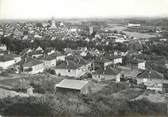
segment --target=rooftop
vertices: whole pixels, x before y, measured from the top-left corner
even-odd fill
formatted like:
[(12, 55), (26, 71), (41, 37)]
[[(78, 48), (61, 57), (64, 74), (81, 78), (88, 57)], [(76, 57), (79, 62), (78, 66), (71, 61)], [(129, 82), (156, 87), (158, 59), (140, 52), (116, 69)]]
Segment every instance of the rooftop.
[(65, 79), (63, 80), (58, 84), (54, 85), (57, 87), (70, 89), (74, 89), (79, 90), (85, 86), (87, 83), (88, 85), (88, 81), (78, 80)]
[(34, 59), (29, 59), (28, 62), (24, 63), (23, 66), (24, 67), (31, 67), (42, 63), (44, 62)]
[(8, 61), (13, 60), (13, 57), (8, 55), (4, 55), (0, 56), (0, 62), (4, 62)]
[(156, 71), (152, 70), (145, 70), (143, 71), (136, 76), (139, 78), (148, 78), (159, 79), (163, 79), (164, 77), (162, 76), (164, 75)]
[(98, 74), (111, 75), (116, 75), (120, 73), (120, 70), (112, 67), (106, 67), (106, 69), (102, 70), (104, 69), (99, 69), (94, 72), (94, 74)]
[(89, 62), (87, 61), (81, 57), (79, 56), (68, 56), (67, 58), (66, 56), (66, 61), (56, 66), (56, 68), (61, 69), (76, 69), (82, 66), (83, 65), (85, 65)]

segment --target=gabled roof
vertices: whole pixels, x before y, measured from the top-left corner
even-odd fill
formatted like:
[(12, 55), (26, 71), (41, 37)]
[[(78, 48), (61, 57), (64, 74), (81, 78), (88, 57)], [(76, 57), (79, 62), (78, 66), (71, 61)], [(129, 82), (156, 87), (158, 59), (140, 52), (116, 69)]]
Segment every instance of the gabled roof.
[(73, 56), (75, 55), (66, 57), (66, 61), (56, 66), (56, 69), (76, 69), (80, 67), (89, 63), (89, 61), (87, 61), (80, 56)]
[(40, 64), (44, 63), (43, 62), (35, 59), (31, 59), (29, 58), (28, 62), (24, 63), (23, 66), (24, 67), (30, 67)]
[(44, 57), (44, 56), (37, 58), (40, 60), (48, 61), (56, 59), (56, 57), (55, 56), (47, 55)]
[(0, 56), (0, 61), (3, 62), (7, 61), (14, 60), (14, 58), (19, 57), (18, 55), (14, 54), (7, 54)]
[(117, 69), (109, 66), (110, 67), (106, 67), (106, 69), (101, 68), (101, 69), (96, 70), (93, 74), (106, 75), (116, 75), (120, 73), (120, 70)]
[(50, 55), (51, 56), (58, 57), (59, 56), (63, 56), (65, 54), (60, 53), (62, 52), (57, 51), (56, 52)]
[(71, 56), (67, 56), (66, 59), (66, 60), (70, 61), (68, 60), (73, 61), (80, 66), (84, 65), (90, 62), (86, 60), (83, 58), (83, 57), (75, 55), (69, 55)]
[(73, 61), (69, 60), (67, 61), (66, 61), (56, 66), (56, 69), (76, 69), (80, 67), (78, 64)]
[(62, 88), (73, 89), (79, 90), (83, 88), (87, 83), (88, 85), (88, 81), (78, 80), (65, 79), (60, 82), (61, 83), (56, 84), (56, 87)]
[(14, 60), (14, 58), (10, 56), (6, 55), (2, 55), (1, 57), (0, 55), (0, 62), (4, 62), (12, 60)]
[(156, 71), (152, 70), (145, 70), (143, 71), (136, 76), (139, 78), (146, 78), (159, 79), (163, 79), (164, 77), (162, 76), (164, 75)]

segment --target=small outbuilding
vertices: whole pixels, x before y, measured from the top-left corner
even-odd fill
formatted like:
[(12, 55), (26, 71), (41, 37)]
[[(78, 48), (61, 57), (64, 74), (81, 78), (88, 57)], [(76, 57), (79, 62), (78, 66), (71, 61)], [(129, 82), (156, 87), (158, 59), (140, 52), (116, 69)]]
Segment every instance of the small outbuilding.
[(55, 85), (56, 93), (59, 92), (64, 93), (66, 93), (64, 94), (69, 93), (84, 94), (88, 94), (88, 91), (89, 87), (88, 89), (89, 84), (88, 86), (89, 82), (88, 81), (80, 80), (65, 79), (63, 80), (59, 83)]

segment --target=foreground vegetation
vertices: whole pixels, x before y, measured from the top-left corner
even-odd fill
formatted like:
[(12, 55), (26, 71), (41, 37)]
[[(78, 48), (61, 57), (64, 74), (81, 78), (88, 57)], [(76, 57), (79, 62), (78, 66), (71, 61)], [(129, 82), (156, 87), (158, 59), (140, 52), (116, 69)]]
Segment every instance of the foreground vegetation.
[[(0, 99), (0, 112), (2, 115), (23, 116), (58, 116), (68, 116), (66, 117), (78, 115), (87, 116), (94, 116), (99, 117), (103, 116), (122, 115), (149, 115), (160, 114), (165, 115), (166, 113), (166, 104), (162, 103), (153, 103), (146, 99), (131, 101), (131, 99), (136, 97), (141, 94), (144, 90), (136, 91), (126, 86), (128, 85), (122, 84), (123, 83), (117, 85), (113, 83), (110, 83), (110, 84), (98, 92), (93, 94), (93, 93), (87, 95), (63, 94), (58, 93), (54, 94), (46, 94), (40, 97), (25, 97), (23, 98), (19, 97)], [(118, 94), (116, 93), (120, 93), (120, 96), (116, 96), (113, 94)]]

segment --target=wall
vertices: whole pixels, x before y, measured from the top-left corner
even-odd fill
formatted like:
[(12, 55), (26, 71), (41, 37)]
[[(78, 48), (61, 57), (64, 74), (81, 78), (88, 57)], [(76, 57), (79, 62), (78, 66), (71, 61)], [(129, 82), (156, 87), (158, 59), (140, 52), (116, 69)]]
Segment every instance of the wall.
[(45, 60), (44, 62), (45, 68), (50, 68), (56, 66), (56, 59), (52, 59), (54, 60)]
[(121, 63), (122, 63), (122, 58), (118, 58), (114, 59), (114, 64)]
[(65, 61), (65, 56), (58, 56), (57, 58), (56, 56), (56, 61), (60, 61), (58, 60), (62, 61)]
[(25, 70), (29, 68), (32, 68), (32, 71), (22, 71), (29, 74), (34, 74), (39, 73), (44, 71), (44, 67), (45, 68), (43, 63), (40, 64), (36, 65), (35, 65), (31, 67), (24, 67)]
[(10, 66), (15, 64), (15, 60), (8, 60), (10, 61), (0, 62), (0, 67), (3, 67), (1, 68), (6, 69)]
[(21, 57), (16, 57), (14, 58), (15, 62), (16, 63), (17, 63), (21, 61)]
[(80, 90), (71, 89), (65, 88), (56, 87), (56, 93), (61, 93), (65, 94), (69, 93), (76, 94), (80, 94)]
[(93, 74), (92, 77), (93, 79), (98, 81), (109, 80), (115, 79), (115, 80), (120, 78), (120, 73), (116, 75), (103, 75)]
[(82, 94), (88, 94), (89, 92), (89, 83), (88, 83), (83, 87), (82, 88), (80, 92)]
[(44, 70), (44, 64), (42, 63), (34, 66), (32, 66), (32, 69), (31, 74), (35, 74), (41, 72), (45, 71)]
[(57, 75), (60, 74), (61, 76), (65, 76), (76, 77), (76, 70), (71, 69), (70, 71), (67, 69), (55, 69), (55, 71)]
[(143, 63), (138, 63), (138, 69), (146, 70), (145, 69), (145, 62), (141, 62)]

